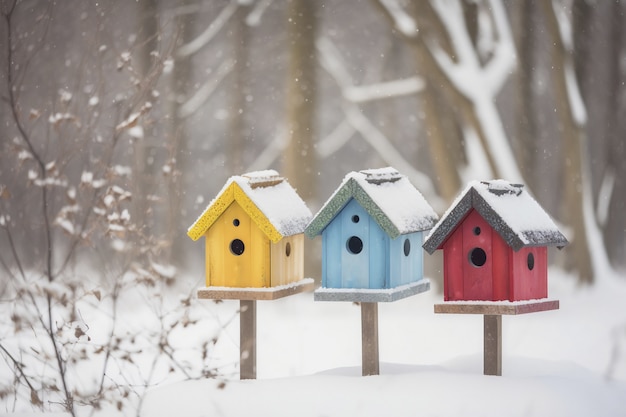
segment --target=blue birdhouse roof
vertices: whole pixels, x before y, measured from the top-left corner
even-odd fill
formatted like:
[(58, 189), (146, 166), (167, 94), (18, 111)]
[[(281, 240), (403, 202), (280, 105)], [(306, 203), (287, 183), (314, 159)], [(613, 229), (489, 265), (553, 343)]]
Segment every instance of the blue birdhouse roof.
[(311, 239), (322, 232), (325, 228), (349, 202), (351, 199), (355, 199), (386, 233), (392, 239), (400, 235), (427, 230), (433, 227), (438, 218), (435, 212), (422, 195), (410, 182), (407, 177), (391, 167), (348, 173), (339, 187), (314, 217), (305, 230), (305, 234)]
[(535, 246), (556, 246), (560, 248), (564, 247), (568, 242), (549, 216), (530, 194), (524, 190), (523, 184), (513, 184), (504, 180), (494, 180), (490, 181), (472, 181), (457, 198), (428, 235), (423, 245), (424, 249), (431, 254), (443, 244), (447, 238), (462, 221), (471, 209), (475, 209), (502, 238), (515, 252), (524, 247)]

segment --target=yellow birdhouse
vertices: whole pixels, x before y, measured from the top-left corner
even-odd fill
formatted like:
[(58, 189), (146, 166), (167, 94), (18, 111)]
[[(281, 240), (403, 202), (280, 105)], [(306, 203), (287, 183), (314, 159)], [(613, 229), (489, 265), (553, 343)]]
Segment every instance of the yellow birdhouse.
[(221, 292), (198, 292), (200, 298), (271, 299), (290, 294), (267, 295), (268, 291), (254, 291), (257, 289), (282, 289), (290, 293), (299, 292), (289, 288), (303, 282), (304, 230), (311, 218), (311, 212), (289, 183), (274, 170), (265, 170), (231, 177), (217, 196), (188, 230), (188, 234), (194, 241), (204, 236), (206, 243), (206, 288), (221, 287)]

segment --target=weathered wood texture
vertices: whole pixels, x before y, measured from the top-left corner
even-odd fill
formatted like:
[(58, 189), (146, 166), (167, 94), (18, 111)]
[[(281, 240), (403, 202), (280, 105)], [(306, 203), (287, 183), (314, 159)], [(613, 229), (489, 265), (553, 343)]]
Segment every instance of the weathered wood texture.
[(362, 376), (379, 375), (379, 356), (378, 333), (378, 307), (377, 303), (361, 303), (362, 346)]
[(484, 375), (489, 375), (502, 376), (502, 315), (484, 315)]
[(240, 379), (256, 379), (256, 300), (240, 300)]
[(273, 300), (303, 292), (309, 292), (314, 290), (314, 280), (309, 277), (295, 283), (283, 286), (262, 288), (241, 288), (219, 287), (206, 287), (197, 290), (197, 295), (199, 299), (221, 299), (244, 300)]
[(434, 313), (460, 314), (472, 314), (495, 315), (515, 315), (546, 311), (559, 309), (559, 300), (546, 299), (546, 300), (529, 301), (521, 302), (495, 302), (473, 303), (451, 302), (446, 302), (434, 305)]

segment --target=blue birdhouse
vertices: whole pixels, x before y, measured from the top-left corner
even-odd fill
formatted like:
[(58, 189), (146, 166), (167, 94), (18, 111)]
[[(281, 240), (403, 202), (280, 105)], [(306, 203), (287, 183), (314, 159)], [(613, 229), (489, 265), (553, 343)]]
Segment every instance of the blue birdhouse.
[(394, 301), (429, 289), (429, 282), (423, 279), (423, 234), (436, 223), (438, 216), (420, 193), (407, 178), (392, 167), (348, 173), (342, 183), (309, 224), (304, 233), (310, 238), (322, 234), (322, 287), (315, 292), (315, 300), (376, 302), (381, 301)]

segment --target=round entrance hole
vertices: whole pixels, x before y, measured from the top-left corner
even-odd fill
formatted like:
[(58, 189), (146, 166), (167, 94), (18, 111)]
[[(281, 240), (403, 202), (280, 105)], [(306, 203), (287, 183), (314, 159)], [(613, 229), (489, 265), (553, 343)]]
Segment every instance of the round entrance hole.
[(404, 254), (404, 255), (408, 257), (410, 253), (411, 247), (411, 245), (409, 239), (405, 239), (403, 248)]
[(234, 255), (238, 256), (244, 253), (245, 247), (244, 242), (239, 239), (234, 239), (230, 244), (230, 250)]
[(469, 256), (470, 263), (474, 266), (478, 267), (482, 267), (486, 262), (487, 258), (486, 252), (481, 248), (475, 248), (470, 251)]
[(353, 223), (358, 223), (360, 220), (359, 216), (357, 215), (353, 215), (351, 219)]
[(479, 236), (481, 232), (481, 228), (477, 226), (478, 227), (474, 227), (473, 231), (474, 235)]
[(361, 239), (359, 237), (353, 236), (348, 239), (347, 244), (347, 248), (350, 253), (354, 254), (358, 254), (362, 251), (363, 247), (363, 243)]
[(527, 265), (529, 270), (533, 270), (535, 265), (535, 262), (533, 253), (529, 253), (527, 257)]

